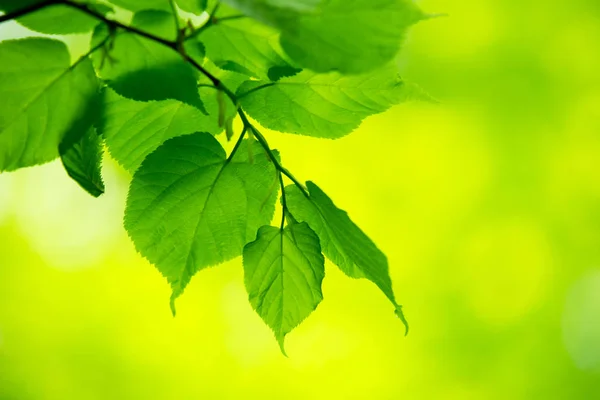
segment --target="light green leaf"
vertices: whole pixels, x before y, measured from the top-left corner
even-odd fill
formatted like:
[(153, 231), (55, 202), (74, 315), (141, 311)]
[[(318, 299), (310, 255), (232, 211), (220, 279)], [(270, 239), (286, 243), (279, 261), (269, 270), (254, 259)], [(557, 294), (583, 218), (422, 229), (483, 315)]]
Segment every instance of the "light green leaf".
[(57, 34), (61, 35), (66, 34), (90, 32), (100, 23), (98, 20), (80, 11), (66, 5), (58, 4), (46, 7), (44, 9), (20, 18), (17, 21), (22, 25), (34, 31), (49, 34)]
[(177, 30), (174, 16), (171, 12), (158, 10), (146, 10), (135, 13), (132, 22), (133, 26), (144, 30), (144, 31), (167, 40), (174, 41), (177, 39)]
[(348, 216), (346, 212), (337, 208), (331, 200), (318, 186), (311, 182), (307, 182), (309, 196), (307, 196), (296, 186), (285, 187), (288, 209), (296, 220), (306, 222), (319, 236), (322, 249), (325, 255), (347, 275), (353, 278), (365, 278), (375, 283), (395, 307), (395, 312), (405, 325), (408, 332), (408, 326), (402, 312), (402, 307), (396, 302), (389, 273), (387, 258), (368, 237)]
[(154, 264), (172, 286), (172, 308), (176, 298), (181, 294), (193, 275), (200, 270), (220, 263), (241, 255), (244, 245), (254, 238), (259, 227), (268, 223), (273, 217), (277, 183), (275, 171), (259, 144), (245, 141), (230, 162), (226, 161), (225, 151), (212, 135), (205, 133), (198, 133), (170, 139), (146, 158), (135, 174), (130, 188), (125, 215), (125, 226), (138, 251)]
[(296, 21), (297, 26), (293, 29), (282, 28), (281, 45), (288, 55), (300, 65), (318, 72), (326, 72), (334, 70), (348, 74), (363, 73), (380, 67), (392, 60), (399, 51), (401, 43), (409, 27), (425, 17), (412, 0), (332, 0), (323, 4), (318, 13), (300, 15)]
[(412, 92), (399, 77), (395, 66), (389, 65), (384, 68), (370, 74), (345, 76), (337, 73), (319, 74), (309, 71), (304, 71), (295, 76), (281, 79), (274, 83), (263, 81), (247, 81), (238, 88), (238, 96), (244, 109), (264, 127), (283, 132), (326, 138), (338, 138), (346, 135), (359, 126), (361, 121), (368, 116), (385, 111), (391, 106), (407, 99)]
[(111, 3), (115, 5), (126, 9), (135, 12), (146, 10), (170, 10), (169, 0), (110, 0)]
[(292, 9), (298, 11), (315, 11), (320, 4), (324, 2), (323, 0), (264, 0), (268, 5), (276, 7)]
[(284, 337), (314, 311), (323, 298), (321, 284), (324, 277), (324, 260), (317, 235), (306, 223), (288, 225), (284, 230), (270, 226), (261, 227), (255, 241), (246, 245), (243, 254), (245, 284), (251, 305), (274, 332), (284, 354)]
[(98, 82), (89, 59), (82, 59), (72, 66), (69, 53), (65, 44), (59, 41), (45, 38), (28, 38), (26, 39), (0, 42), (0, 97), (3, 101), (0, 110), (0, 171), (20, 168), (48, 162), (59, 156), (59, 144), (65, 142), (74, 143), (86, 132), (93, 122), (97, 108)]
[(105, 192), (105, 188), (101, 173), (101, 165), (103, 153), (102, 139), (97, 133), (94, 128), (90, 128), (86, 134), (76, 143), (66, 149), (61, 149), (61, 160), (69, 176), (74, 180), (85, 190), (93, 196), (98, 197)]
[(207, 6), (207, 0), (176, 0), (177, 6), (184, 11), (192, 13), (198, 15), (202, 14), (202, 12), (206, 10)]
[[(93, 57), (94, 65), (100, 76), (117, 92), (125, 97), (141, 101), (173, 99), (179, 100), (204, 110), (196, 88), (196, 72), (173, 50), (163, 45), (130, 33), (118, 32), (115, 38), (110, 41), (108, 54), (105, 50), (96, 52)], [(95, 32), (91, 43), (96, 44), (105, 38), (107, 33), (105, 25), (100, 25)], [(136, 24), (142, 28), (149, 24), (148, 20), (144, 20), (145, 24)], [(140, 21), (134, 17), (134, 24)]]
[(207, 56), (221, 68), (238, 72), (261, 79), (269, 79), (268, 73), (270, 68), (277, 67), (290, 67), (288, 62), (281, 56), (282, 52), (279, 43), (279, 33), (273, 29), (250, 19), (236, 19), (219, 23), (207, 30), (201, 35), (201, 39), (205, 46)]
[[(103, 136), (112, 157), (127, 170), (134, 173), (146, 156), (158, 148), (163, 142), (174, 137), (189, 134), (200, 131), (216, 134), (223, 130), (217, 125), (216, 109), (210, 115), (206, 115), (196, 108), (175, 100), (141, 102), (124, 98), (111, 89), (104, 90), (102, 113), (98, 126), (99, 131)], [(216, 108), (216, 99), (206, 105)], [(210, 89), (209, 93), (215, 96), (216, 90)]]
[(324, 2), (323, 0), (223, 0), (223, 2), (251, 17), (263, 22), (276, 26), (280, 28), (286, 23), (290, 23), (301, 14), (316, 12), (320, 4)]
[(326, 1), (310, 0), (226, 0), (227, 3), (248, 15), (274, 27), (281, 31), (281, 45), (288, 56), (302, 67), (319, 72), (337, 71), (346, 74), (364, 73), (382, 66), (391, 61), (398, 52), (407, 30), (410, 26), (426, 17), (411, 0), (330, 0)]

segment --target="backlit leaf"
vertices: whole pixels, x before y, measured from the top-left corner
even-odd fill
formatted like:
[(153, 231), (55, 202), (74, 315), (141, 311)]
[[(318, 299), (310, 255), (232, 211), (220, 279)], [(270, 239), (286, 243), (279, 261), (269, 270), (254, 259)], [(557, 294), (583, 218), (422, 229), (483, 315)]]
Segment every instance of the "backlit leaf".
[(337, 73), (319, 74), (309, 71), (304, 71), (292, 77), (283, 78), (276, 82), (258, 81), (247, 81), (237, 90), (241, 103), (245, 110), (263, 126), (278, 131), (327, 138), (338, 138), (344, 136), (357, 128), (362, 120), (368, 116), (382, 112), (394, 105), (410, 98), (413, 92), (412, 87), (406, 85), (398, 75), (396, 67), (391, 65), (370, 74), (345, 76)]
[(126, 9), (135, 12), (146, 10), (170, 10), (169, 0), (110, 0), (111, 3), (115, 5)]
[(250, 76), (262, 79), (269, 79), (269, 69), (275, 67), (290, 67), (288, 62), (281, 56), (282, 52), (279, 43), (279, 33), (274, 29), (250, 19), (236, 19), (219, 23), (209, 29), (201, 35), (201, 39), (205, 46), (207, 56), (221, 68), (246, 74)]
[[(258, 144), (245, 142), (229, 163), (220, 144), (209, 133), (197, 133), (174, 138), (166, 142), (146, 158), (133, 177), (127, 202), (125, 226), (138, 251), (154, 264), (172, 286), (172, 303), (181, 294), (193, 275), (198, 271), (241, 255), (244, 245), (255, 237), (259, 227), (269, 222), (273, 215), (277, 187), (275, 170)], [(248, 154), (253, 153), (251, 163)]]
[(101, 22), (97, 19), (71, 7), (58, 4), (46, 7), (42, 10), (36, 12), (19, 18), (18, 22), (22, 25), (34, 31), (50, 34), (66, 34), (90, 32)]
[(312, 313), (323, 298), (321, 284), (324, 277), (324, 260), (317, 235), (306, 223), (288, 225), (284, 230), (270, 226), (261, 227), (255, 241), (246, 245), (243, 254), (245, 284), (251, 305), (273, 331), (284, 353), (284, 337)]
[(98, 82), (89, 59), (82, 59), (72, 66), (69, 53), (63, 42), (44, 38), (28, 38), (1, 42), (0, 46), (0, 98), (4, 100), (0, 112), (0, 170), (13, 170), (19, 168), (48, 162), (59, 156), (59, 144), (65, 142), (74, 143), (88, 130), (92, 123), (97, 109)]
[(200, 15), (207, 7), (207, 0), (176, 0), (178, 7), (187, 12), (194, 13), (192, 14)]
[(306, 182), (310, 196), (306, 196), (297, 186), (289, 186), (285, 188), (287, 196), (287, 204), (290, 211), (296, 220), (306, 222), (317, 234), (320, 240), (323, 253), (347, 275), (353, 278), (365, 278), (376, 284), (394, 306), (396, 313), (409, 330), (402, 312), (402, 307), (396, 302), (389, 273), (387, 258), (370, 239), (348, 216), (346, 212), (337, 208), (331, 200), (318, 186), (311, 182)]
[[(102, 113), (98, 125), (99, 131), (103, 136), (112, 157), (126, 169), (133, 173), (139, 166), (146, 156), (158, 148), (163, 142), (174, 137), (201, 131), (213, 134), (219, 133), (223, 129), (218, 126), (216, 115), (207, 115), (196, 108), (176, 100), (141, 102), (125, 98), (110, 89), (104, 91)], [(215, 94), (217, 90), (211, 90), (209, 94)]]
[(101, 166), (103, 151), (102, 139), (97, 133), (94, 128), (90, 128), (86, 134), (77, 142), (65, 150), (61, 150), (61, 160), (69, 176), (74, 180), (85, 190), (93, 196), (97, 197), (104, 193), (105, 189), (101, 174)]
[(398, 52), (406, 32), (409, 27), (425, 17), (418, 7), (410, 0), (225, 0), (228, 4), (257, 19), (278, 29), (281, 33), (280, 41), (284, 51), (300, 66), (319, 72), (338, 71), (342, 73), (361, 73), (376, 69), (391, 61)]

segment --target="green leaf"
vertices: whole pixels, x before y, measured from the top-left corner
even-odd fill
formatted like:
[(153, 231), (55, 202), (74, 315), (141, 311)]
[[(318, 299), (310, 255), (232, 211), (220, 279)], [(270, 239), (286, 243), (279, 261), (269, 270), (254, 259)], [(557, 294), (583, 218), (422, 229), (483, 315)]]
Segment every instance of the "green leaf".
[(324, 275), (324, 260), (317, 235), (306, 223), (288, 225), (284, 230), (270, 226), (261, 227), (255, 241), (246, 245), (243, 254), (245, 284), (251, 305), (274, 332), (284, 354), (284, 337), (314, 311), (323, 298), (321, 286)]
[(187, 54), (194, 60), (200, 64), (203, 64), (206, 55), (206, 51), (205, 47), (202, 43), (195, 40), (189, 40), (184, 42), (184, 47)]
[[(204, 65), (204, 66), (213, 76), (217, 77), (222, 84), (230, 90), (234, 92), (245, 82), (248, 80), (248, 75), (242, 74), (238, 72), (227, 70), (222, 69), (216, 66), (210, 59), (206, 59)], [(199, 83), (201, 86), (214, 88), (213, 84), (205, 75), (200, 75), (199, 79)]]
[(104, 193), (105, 189), (101, 174), (101, 165), (103, 153), (102, 139), (92, 127), (79, 141), (65, 150), (61, 150), (61, 160), (69, 176), (77, 182), (80, 186), (94, 197), (98, 197)]
[[(104, 137), (111, 156), (128, 171), (134, 173), (146, 156), (158, 148), (163, 142), (174, 137), (201, 131), (217, 134), (223, 130), (217, 125), (216, 110), (211, 110), (216, 114), (206, 115), (196, 108), (175, 100), (169, 100), (146, 102), (141, 102), (128, 99), (121, 96), (111, 89), (104, 90), (102, 113), (98, 126), (99, 131)], [(209, 89), (214, 96), (217, 90)], [(216, 104), (208, 103), (213, 108), (217, 108)]]
[(336, 71), (347, 74), (363, 73), (380, 67), (392, 60), (397, 53), (408, 28), (426, 17), (411, 0), (330, 0), (326, 1), (312, 0), (225, 0), (228, 4), (257, 19), (276, 28), (281, 31), (281, 46), (288, 56), (302, 67), (319, 72)]
[(392, 60), (399, 51), (401, 43), (409, 27), (425, 17), (412, 0), (331, 0), (322, 6), (318, 13), (299, 15), (295, 29), (283, 29), (281, 40), (282, 47), (291, 58), (302, 66), (318, 72), (326, 72), (334, 70), (348, 74), (363, 73), (380, 67)]
[(292, 77), (282, 79), (273, 83), (265, 81), (247, 81), (238, 88), (238, 96), (244, 109), (264, 127), (283, 132), (326, 138), (338, 138), (346, 135), (359, 126), (361, 121), (368, 116), (384, 111), (393, 105), (410, 98), (412, 91), (399, 77), (395, 66), (390, 65), (368, 75), (355, 75), (345, 76), (337, 73), (319, 74), (309, 71), (304, 71)]
[[(254, 238), (259, 227), (268, 223), (273, 216), (277, 185), (275, 170), (258, 143), (244, 141), (231, 161), (227, 161), (225, 151), (212, 135), (205, 133), (197, 133), (174, 138), (166, 142), (146, 158), (135, 174), (130, 188), (125, 215), (125, 226), (138, 251), (154, 264), (172, 286), (172, 306), (174, 312), (174, 300), (181, 294), (193, 275), (200, 270), (220, 263), (241, 255), (244, 245)], [(248, 158), (252, 153), (252, 163)]]
[(35, 4), (41, 3), (44, 0), (22, 0), (18, 1), (12, 0), (0, 0), (0, 11), (3, 11), (7, 13), (19, 10)]
[(199, 15), (206, 10), (207, 6), (207, 0), (176, 0), (178, 7), (187, 12)]
[(273, 29), (249, 19), (236, 19), (219, 23), (204, 32), (200, 37), (206, 48), (206, 54), (215, 64), (221, 68), (245, 74), (249, 76), (264, 79), (269, 79), (268, 71), (273, 67), (292, 68), (286, 60), (281, 56), (282, 52), (279, 43), (279, 33)]
[[(106, 50), (95, 52), (93, 56), (94, 65), (100, 76), (107, 81), (108, 85), (120, 94), (128, 98), (144, 101), (155, 100), (176, 99), (204, 110), (196, 88), (196, 72), (173, 50), (163, 45), (130, 33), (117, 32), (116, 36), (110, 41), (108, 53)], [(100, 25), (95, 31), (92, 43), (97, 44), (108, 35), (105, 25)], [(143, 20), (144, 24), (137, 23), (142, 17), (137, 13), (138, 18), (134, 18), (134, 24), (143, 29), (149, 23), (147, 19)], [(148, 12), (140, 14), (148, 17)]]
[(268, 78), (272, 81), (277, 81), (285, 77), (291, 77), (303, 71), (298, 68), (293, 67), (289, 65), (286, 66), (276, 66), (270, 67), (267, 73)]
[(174, 41), (177, 39), (177, 30), (174, 15), (170, 12), (158, 10), (146, 10), (135, 13), (132, 22), (132, 26), (142, 29), (147, 32), (167, 40)]
[(135, 12), (146, 10), (170, 10), (169, 0), (110, 0), (111, 3), (115, 5), (126, 9)]
[(20, 168), (48, 162), (59, 156), (59, 144), (65, 142), (74, 143), (90, 128), (97, 110), (98, 84), (89, 58), (82, 58), (75, 65), (71, 65), (69, 52), (65, 44), (59, 41), (45, 38), (28, 38), (0, 42), (0, 97), (3, 101), (0, 110), (0, 171)]
[(49, 34), (57, 34), (59, 35), (77, 33), (83, 33), (92, 31), (100, 22), (96, 19), (80, 11), (66, 5), (57, 4), (57, 5), (48, 6), (41, 10), (22, 17), (16, 20), (22, 25), (34, 31)]
[(290, 23), (301, 14), (306, 13), (316, 12), (320, 4), (324, 2), (323, 0), (223, 0), (223, 2), (240, 11), (247, 15), (266, 23), (281, 27), (285, 22)]
[(296, 220), (306, 222), (319, 236), (322, 249), (325, 255), (347, 275), (353, 278), (365, 278), (375, 283), (395, 307), (396, 314), (403, 321), (408, 332), (408, 326), (402, 312), (402, 307), (396, 302), (389, 273), (387, 258), (368, 237), (348, 216), (346, 212), (337, 208), (330, 198), (316, 185), (307, 181), (308, 197), (297, 186), (289, 186), (285, 188), (288, 209)]
[(266, 3), (272, 6), (283, 8), (293, 9), (297, 11), (315, 11), (320, 4), (324, 2), (323, 0), (265, 0)]

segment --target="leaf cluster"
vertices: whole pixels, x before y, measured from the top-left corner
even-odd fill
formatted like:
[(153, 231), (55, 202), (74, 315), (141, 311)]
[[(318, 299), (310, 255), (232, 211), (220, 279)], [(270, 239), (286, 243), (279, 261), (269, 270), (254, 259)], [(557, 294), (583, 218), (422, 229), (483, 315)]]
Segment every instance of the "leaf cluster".
[[(370, 279), (381, 290), (405, 324), (404, 316), (393, 292), (386, 257), (358, 226), (313, 182), (301, 183), (284, 167), (278, 152), (271, 148), (258, 126), (287, 133), (332, 139), (348, 135), (365, 118), (411, 98), (427, 98), (420, 90), (399, 77), (394, 61), (409, 27), (428, 16), (409, 0), (77, 0), (0, 0), (0, 22), (14, 19), (31, 30), (51, 35), (90, 33), (90, 51), (74, 61), (60, 37), (34, 37), (0, 42), (0, 171), (10, 171), (61, 159), (68, 175), (93, 196), (99, 196), (106, 190), (100, 173), (104, 149), (132, 175), (123, 223), (137, 250), (163, 274), (172, 288), (171, 307), (175, 313), (175, 301), (198, 271), (243, 255), (244, 277), (251, 305), (274, 332), (283, 352), (285, 336), (316, 308), (322, 299), (325, 256), (350, 277)], [(232, 151), (227, 154), (222, 143), (234, 139), (234, 120), (241, 128)], [(280, 223), (272, 224), (278, 197), (282, 208)]]

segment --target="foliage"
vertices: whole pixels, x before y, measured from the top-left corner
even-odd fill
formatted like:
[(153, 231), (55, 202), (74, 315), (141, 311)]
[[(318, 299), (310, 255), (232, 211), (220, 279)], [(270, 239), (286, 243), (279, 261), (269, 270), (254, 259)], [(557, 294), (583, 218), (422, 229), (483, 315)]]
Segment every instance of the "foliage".
[[(343, 137), (359, 126), (361, 120), (408, 99), (425, 97), (416, 87), (399, 78), (394, 60), (409, 26), (428, 17), (408, 0), (222, 0), (114, 0), (107, 2), (64, 0), (28, 0), (15, 7), (14, 1), (0, 0), (1, 22), (13, 19), (32, 30), (48, 34), (91, 33), (90, 51), (73, 63), (66, 45), (56, 38), (30, 38), (0, 42), (0, 94), (5, 101), (0, 109), (0, 172), (46, 163), (60, 156), (69, 176), (94, 197), (105, 191), (100, 171), (104, 145), (112, 157), (133, 175), (124, 218), (125, 227), (138, 251), (158, 268), (172, 286), (171, 306), (175, 313), (175, 302), (197, 271), (243, 255), (245, 282), (252, 306), (272, 329), (284, 352), (284, 337), (316, 308), (322, 299), (325, 255), (351, 278), (365, 278), (375, 283), (392, 303), (398, 316), (407, 324), (392, 289), (386, 256), (315, 183), (302, 184), (288, 171), (251, 118), (267, 128), (284, 132), (331, 139)], [(238, 117), (243, 127), (232, 151), (228, 154), (216, 138), (225, 131), (227, 141), (235, 135), (233, 121)], [(271, 227), (279, 192), (281, 200), (281, 223)], [(182, 17), (194, 13), (205, 21), (198, 26)], [(133, 15), (130, 22), (116, 19), (125, 9)], [(285, 188), (284, 179), (293, 183)]]

